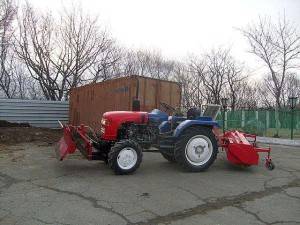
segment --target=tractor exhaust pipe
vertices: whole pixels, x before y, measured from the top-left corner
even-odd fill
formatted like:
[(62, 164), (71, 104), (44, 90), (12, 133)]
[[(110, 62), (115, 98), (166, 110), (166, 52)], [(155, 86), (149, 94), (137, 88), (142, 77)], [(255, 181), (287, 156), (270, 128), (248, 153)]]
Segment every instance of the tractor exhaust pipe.
[(132, 103), (132, 111), (140, 111), (140, 100), (138, 99), (134, 99)]

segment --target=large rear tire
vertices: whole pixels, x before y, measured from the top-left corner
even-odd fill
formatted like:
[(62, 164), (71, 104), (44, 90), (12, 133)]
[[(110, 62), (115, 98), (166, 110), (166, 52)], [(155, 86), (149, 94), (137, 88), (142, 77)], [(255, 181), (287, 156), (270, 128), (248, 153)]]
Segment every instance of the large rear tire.
[(112, 148), (110, 150), (108, 154), (108, 164), (115, 173), (115, 174), (120, 175), (129, 174), (135, 171), (140, 165), (142, 161), (142, 149), (139, 144), (131, 140), (121, 140), (123, 141), (116, 142)]
[(171, 155), (164, 153), (161, 152), (162, 156), (167, 160), (170, 162), (176, 162), (175, 157), (174, 159), (174, 155)]
[(210, 127), (191, 127), (184, 131), (184, 132), (179, 138), (175, 145), (174, 156), (176, 161), (185, 169), (192, 172), (198, 172), (203, 171), (209, 168), (215, 160), (218, 152), (218, 146), (216, 138), (212, 131)]

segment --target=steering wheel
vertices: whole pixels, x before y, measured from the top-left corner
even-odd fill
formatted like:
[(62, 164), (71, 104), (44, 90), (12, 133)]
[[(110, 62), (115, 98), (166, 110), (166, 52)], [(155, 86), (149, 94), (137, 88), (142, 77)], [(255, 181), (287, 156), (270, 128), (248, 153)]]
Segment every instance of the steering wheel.
[(160, 102), (160, 105), (163, 109), (163, 111), (167, 111), (173, 113), (176, 109), (168, 104), (163, 102)]
[(171, 106), (166, 103), (162, 102), (160, 102), (160, 105), (164, 108), (163, 111), (166, 112), (170, 112), (170, 114), (172, 114), (174, 116), (183, 116), (183, 114), (180, 109), (181, 108), (175, 108)]

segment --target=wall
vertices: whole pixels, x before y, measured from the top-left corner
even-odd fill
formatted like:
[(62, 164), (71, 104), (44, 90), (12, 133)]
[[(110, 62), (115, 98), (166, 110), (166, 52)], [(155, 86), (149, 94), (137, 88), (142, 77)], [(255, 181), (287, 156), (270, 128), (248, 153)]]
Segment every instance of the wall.
[(54, 128), (58, 128), (60, 127), (57, 121), (58, 120), (64, 123), (68, 123), (68, 112), (69, 104), (68, 102), (50, 101), (31, 100), (9, 99), (0, 99), (0, 120), (5, 120), (11, 122), (18, 122), (16, 123), (26, 122), (33, 126), (39, 127)]

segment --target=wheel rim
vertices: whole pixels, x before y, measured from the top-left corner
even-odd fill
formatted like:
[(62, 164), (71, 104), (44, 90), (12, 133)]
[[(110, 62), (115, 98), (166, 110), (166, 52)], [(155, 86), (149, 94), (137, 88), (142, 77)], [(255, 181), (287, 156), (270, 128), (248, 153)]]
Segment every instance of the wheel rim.
[(137, 161), (137, 155), (136, 151), (132, 148), (130, 147), (126, 147), (121, 150), (118, 155), (117, 160), (118, 165), (121, 169), (128, 170), (134, 167)]
[(200, 166), (208, 162), (212, 155), (213, 149), (212, 143), (208, 137), (201, 135), (196, 135), (189, 140), (186, 146), (185, 151), (186, 158), (188, 162), (195, 166)]

